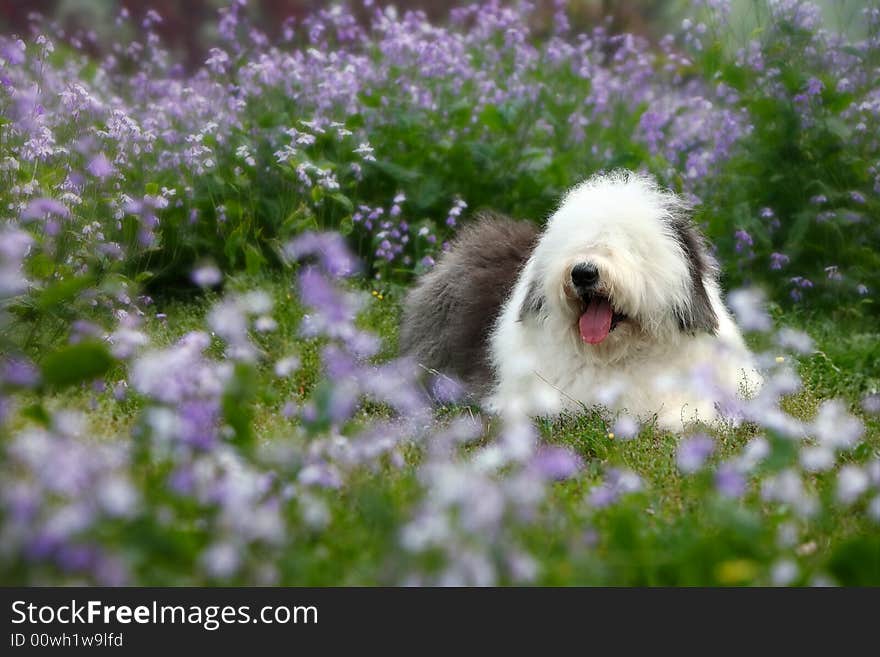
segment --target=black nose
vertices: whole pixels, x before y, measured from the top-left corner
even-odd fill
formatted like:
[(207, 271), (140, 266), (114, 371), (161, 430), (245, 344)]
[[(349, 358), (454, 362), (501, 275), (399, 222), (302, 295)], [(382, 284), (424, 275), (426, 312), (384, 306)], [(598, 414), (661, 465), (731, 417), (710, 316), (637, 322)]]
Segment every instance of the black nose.
[(572, 282), (577, 289), (590, 288), (594, 286), (598, 282), (599, 276), (597, 267), (591, 263), (578, 263), (571, 269), (571, 276)]

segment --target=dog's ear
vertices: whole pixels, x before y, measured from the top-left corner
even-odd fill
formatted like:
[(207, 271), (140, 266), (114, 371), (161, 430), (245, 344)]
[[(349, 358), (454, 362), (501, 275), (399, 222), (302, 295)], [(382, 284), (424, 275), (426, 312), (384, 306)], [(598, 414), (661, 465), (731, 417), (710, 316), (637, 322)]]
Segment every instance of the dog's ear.
[(718, 328), (718, 319), (710, 301), (704, 282), (705, 278), (713, 278), (717, 275), (715, 264), (702, 235), (694, 224), (689, 219), (677, 218), (672, 222), (675, 237), (681, 248), (688, 265), (692, 289), (690, 303), (685, 307), (675, 309), (682, 332), (693, 333), (704, 331), (714, 334)]
[(521, 305), (518, 318), (520, 322), (530, 316), (534, 317), (539, 315), (543, 309), (544, 305), (544, 298), (539, 282), (533, 279), (528, 284), (526, 295)]

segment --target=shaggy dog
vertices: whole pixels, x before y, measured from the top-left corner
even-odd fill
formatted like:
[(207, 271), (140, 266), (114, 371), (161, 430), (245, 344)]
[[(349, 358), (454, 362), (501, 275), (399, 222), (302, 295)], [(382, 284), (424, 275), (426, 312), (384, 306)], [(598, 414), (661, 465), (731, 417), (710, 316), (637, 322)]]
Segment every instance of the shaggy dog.
[(424, 275), (406, 298), (401, 332), (401, 349), (426, 367), (460, 379), (489, 409), (506, 416), (542, 415), (596, 406), (615, 411), (625, 411), (645, 422), (655, 418), (660, 426), (678, 431), (690, 421), (716, 422), (735, 395), (753, 391), (762, 383), (750, 353), (721, 297), (717, 268), (701, 234), (690, 221), (686, 204), (671, 192), (662, 190), (648, 177), (627, 171), (595, 176), (570, 190), (542, 231), (529, 223), (485, 215), (464, 228), (431, 272)]

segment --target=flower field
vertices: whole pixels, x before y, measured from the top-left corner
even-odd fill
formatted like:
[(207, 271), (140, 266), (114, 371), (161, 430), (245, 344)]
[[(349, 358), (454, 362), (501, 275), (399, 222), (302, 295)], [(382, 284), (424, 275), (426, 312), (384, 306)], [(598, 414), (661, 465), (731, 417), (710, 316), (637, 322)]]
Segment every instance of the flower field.
[[(27, 34), (0, 34), (0, 584), (207, 585), (880, 585), (880, 207), (880, 7), (869, 6), (857, 16), (858, 30), (839, 33), (826, 27), (818, 7), (796, 0), (751, 3), (745, 19), (721, 1), (696, 3), (674, 32), (658, 40), (614, 32), (604, 22), (578, 34), (564, 2), (554, 2), (549, 25), (538, 22), (531, 4), (490, 2), (452, 7), (445, 21), (364, 3), (328, 6), (267, 36), (250, 24), (247, 3), (235, 0), (217, 15), (215, 45), (195, 71), (182, 67), (157, 35), (158, 13), (117, 16), (117, 43), (101, 44), (36, 16)], [(642, 169), (688, 197), (722, 264), (727, 299), (765, 371), (767, 384), (753, 400), (730, 400), (743, 421), (727, 427), (695, 426), (679, 437), (625, 415), (610, 417), (596, 409), (512, 427), (467, 402), (453, 381), (396, 355), (399, 302), (415, 276), (429, 269), (459, 226), (487, 207), (536, 222), (550, 214), (565, 189), (597, 170)]]

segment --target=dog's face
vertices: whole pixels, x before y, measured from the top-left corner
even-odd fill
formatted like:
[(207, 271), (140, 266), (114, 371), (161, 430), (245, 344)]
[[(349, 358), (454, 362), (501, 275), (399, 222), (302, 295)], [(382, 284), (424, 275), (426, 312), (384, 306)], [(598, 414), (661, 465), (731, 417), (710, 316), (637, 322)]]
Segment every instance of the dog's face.
[(622, 173), (594, 177), (569, 192), (547, 225), (530, 263), (528, 289), (521, 315), (531, 314), (543, 320), (548, 330), (566, 331), (568, 336), (591, 355), (612, 360), (635, 350), (641, 342), (668, 340), (678, 334), (717, 330), (717, 319), (706, 290), (705, 280), (714, 280), (714, 266), (698, 230), (686, 219), (686, 207), (675, 195), (659, 190), (648, 177)]

